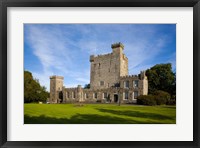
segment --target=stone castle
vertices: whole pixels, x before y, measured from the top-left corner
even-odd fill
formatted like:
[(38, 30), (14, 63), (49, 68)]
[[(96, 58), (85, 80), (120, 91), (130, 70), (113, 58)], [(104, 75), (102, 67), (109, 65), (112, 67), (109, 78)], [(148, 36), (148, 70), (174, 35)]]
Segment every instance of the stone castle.
[(136, 103), (139, 95), (148, 95), (148, 81), (144, 70), (138, 75), (128, 75), (128, 59), (124, 53), (123, 54), (124, 46), (122, 43), (116, 43), (111, 45), (112, 49), (112, 53), (97, 56), (91, 55), (90, 58), (91, 67), (90, 72), (90, 88), (83, 88), (79, 85), (75, 88), (66, 88), (63, 84), (63, 76), (50, 76), (50, 96), (49, 103), (64, 103), (81, 102), (92, 103), (96, 102), (107, 103), (122, 103)]

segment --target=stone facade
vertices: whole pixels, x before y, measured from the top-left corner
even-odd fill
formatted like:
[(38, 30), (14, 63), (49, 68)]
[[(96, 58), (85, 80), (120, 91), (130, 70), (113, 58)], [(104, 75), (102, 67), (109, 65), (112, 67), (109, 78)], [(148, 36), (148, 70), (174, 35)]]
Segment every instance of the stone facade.
[(63, 77), (57, 76), (50, 76), (50, 103), (63, 103), (82, 102), (93, 103), (97, 102), (106, 103), (118, 103), (119, 101), (122, 103), (136, 103), (138, 95), (148, 95), (148, 81), (144, 70), (138, 75), (128, 75), (128, 59), (123, 52), (125, 46), (121, 43), (116, 43), (111, 45), (112, 49), (112, 53), (107, 54), (103, 55), (96, 55), (98, 56), (91, 55), (90, 58), (91, 67), (90, 74), (90, 89), (84, 89), (79, 85), (75, 88), (65, 88), (63, 85)]

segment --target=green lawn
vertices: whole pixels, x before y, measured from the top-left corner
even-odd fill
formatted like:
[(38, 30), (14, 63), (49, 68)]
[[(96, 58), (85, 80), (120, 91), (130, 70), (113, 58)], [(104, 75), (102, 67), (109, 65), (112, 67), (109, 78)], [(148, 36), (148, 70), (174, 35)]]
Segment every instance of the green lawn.
[(116, 104), (84, 104), (83, 106), (79, 106), (74, 104), (24, 104), (24, 123), (27, 124), (176, 124), (176, 106), (147, 106), (127, 105), (123, 105), (119, 106)]

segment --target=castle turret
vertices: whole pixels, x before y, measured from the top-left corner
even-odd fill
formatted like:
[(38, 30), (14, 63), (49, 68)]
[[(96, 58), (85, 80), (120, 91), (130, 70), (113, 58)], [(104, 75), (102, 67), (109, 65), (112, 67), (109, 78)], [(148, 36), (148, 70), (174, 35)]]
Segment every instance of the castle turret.
[(141, 71), (140, 74), (140, 78), (141, 80), (146, 79), (147, 79), (146, 72), (145, 71)]
[(62, 100), (62, 95), (63, 79), (65, 79), (61, 76), (51, 76), (50, 79), (50, 98), (49, 102), (52, 103), (60, 103)]
[(111, 47), (113, 51), (113, 53), (122, 53), (124, 49), (124, 45), (120, 42), (119, 43), (115, 43), (111, 45)]
[(140, 74), (140, 78), (142, 82), (142, 95), (147, 95), (148, 93), (148, 81), (147, 77), (145, 73), (147, 73), (145, 71), (141, 71)]
[(95, 56), (93, 55), (91, 55), (90, 58), (90, 62), (94, 62), (94, 60)]

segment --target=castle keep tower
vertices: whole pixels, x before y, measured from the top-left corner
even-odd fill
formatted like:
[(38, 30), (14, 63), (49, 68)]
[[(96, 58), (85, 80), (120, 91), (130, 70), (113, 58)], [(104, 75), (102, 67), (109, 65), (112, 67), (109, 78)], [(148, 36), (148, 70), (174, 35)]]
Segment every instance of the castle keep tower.
[(50, 79), (50, 98), (49, 102), (52, 103), (60, 103), (62, 98), (62, 94), (63, 80), (64, 78), (61, 76), (51, 76)]
[(96, 56), (92, 55), (90, 57), (91, 66), (90, 75), (90, 85), (91, 89), (97, 89), (108, 88), (117, 84), (119, 84), (119, 78), (122, 76), (124, 76), (128, 75), (128, 58), (124, 55), (123, 51), (124, 49), (124, 45), (121, 43), (116, 43), (111, 45), (112, 51), (112, 53), (101, 55)]

